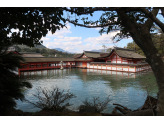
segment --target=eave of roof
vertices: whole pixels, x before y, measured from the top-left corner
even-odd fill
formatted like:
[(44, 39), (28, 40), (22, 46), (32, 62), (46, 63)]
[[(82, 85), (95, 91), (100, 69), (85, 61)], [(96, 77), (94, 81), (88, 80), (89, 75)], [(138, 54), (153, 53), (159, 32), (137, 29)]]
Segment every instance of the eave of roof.
[(98, 52), (88, 51), (84, 51), (84, 54), (89, 58), (104, 58), (110, 53)]
[(66, 61), (74, 61), (74, 58), (67, 58), (53, 57), (40, 57), (34, 58), (36, 57), (24, 57), (26, 63), (27, 62), (53, 62)]
[(144, 59), (147, 58), (139, 54), (134, 52), (135, 51), (129, 50), (115, 50), (116, 54), (120, 57), (125, 58), (138, 59)]
[(79, 53), (77, 54), (76, 54), (72, 57), (75, 58), (79, 58), (85, 53)]
[[(115, 53), (120, 57), (124, 58), (128, 59), (126, 58), (131, 59), (145, 59), (147, 58), (139, 54), (134, 52), (133, 50), (129, 49), (125, 49), (121, 50), (123, 49), (121, 48), (117, 49), (113, 49), (106, 57), (108, 57), (112, 55), (112, 53), (116, 52)], [(132, 55), (131, 56), (131, 57), (128, 56)], [(130, 55), (130, 53), (131, 53), (131, 54)], [(127, 54), (127, 55), (126, 56), (126, 54)]]

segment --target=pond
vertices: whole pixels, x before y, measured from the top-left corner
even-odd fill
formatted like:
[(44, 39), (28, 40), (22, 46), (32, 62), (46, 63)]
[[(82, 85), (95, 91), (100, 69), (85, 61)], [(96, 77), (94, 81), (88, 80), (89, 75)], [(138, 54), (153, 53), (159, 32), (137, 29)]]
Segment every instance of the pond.
[[(77, 111), (77, 107), (84, 104), (83, 103), (83, 102), (87, 97), (88, 101), (92, 102), (93, 98), (94, 97), (98, 97), (102, 101), (106, 99), (109, 96), (110, 101), (107, 106), (107, 108), (102, 112), (106, 113), (110, 113), (113, 109), (115, 106), (112, 104), (115, 103), (120, 104), (130, 109), (135, 110), (139, 108), (143, 105), (145, 100), (147, 96), (147, 91), (151, 96), (156, 97), (158, 90), (153, 72), (151, 70), (138, 73), (130, 73), (110, 71), (100, 70), (86, 69), (82, 69), (74, 68), (72, 69), (66, 69), (62, 70), (58, 69), (50, 70), (37, 71), (27, 72), (21, 72), (20, 78), (29, 82), (33, 84), (33, 88), (25, 90), (24, 92), (25, 96), (25, 98), (32, 102), (37, 102), (37, 98), (32, 94), (36, 94), (37, 91), (36, 88), (39, 87), (51, 89), (54, 87), (58, 87), (60, 89), (64, 89), (65, 91), (70, 90), (69, 93), (70, 92), (76, 95), (77, 97), (70, 100), (69, 103), (74, 105), (69, 107), (69, 109)], [(19, 100), (17, 100), (17, 109), (21, 109), (22, 111), (31, 112), (35, 112), (41, 110), (41, 109), (35, 107), (31, 104), (27, 102), (22, 102)]]

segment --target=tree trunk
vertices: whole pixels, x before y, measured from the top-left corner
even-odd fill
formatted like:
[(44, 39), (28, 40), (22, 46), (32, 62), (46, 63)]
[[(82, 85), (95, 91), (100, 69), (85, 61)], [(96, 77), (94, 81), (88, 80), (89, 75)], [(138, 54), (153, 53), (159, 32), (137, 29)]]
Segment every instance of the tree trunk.
[(125, 12), (121, 11), (118, 11), (118, 13), (122, 20), (122, 25), (126, 27), (127, 27), (128, 30), (136, 44), (141, 48), (146, 56), (146, 62), (148, 62), (151, 67), (156, 79), (158, 87), (159, 93), (158, 101), (157, 106), (157, 110), (156, 108), (157, 114), (157, 115), (161, 115), (164, 116), (164, 64), (160, 55), (154, 45), (152, 41), (152, 39), (150, 33), (150, 28), (152, 24), (151, 21), (150, 21), (146, 23), (145, 21), (145, 25), (139, 25), (133, 20), (128, 17)]

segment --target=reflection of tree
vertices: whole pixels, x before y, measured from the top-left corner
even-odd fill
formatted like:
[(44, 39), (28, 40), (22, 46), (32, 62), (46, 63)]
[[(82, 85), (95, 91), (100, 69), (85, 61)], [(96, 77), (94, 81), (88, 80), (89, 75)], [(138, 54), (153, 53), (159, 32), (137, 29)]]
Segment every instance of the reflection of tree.
[(102, 76), (103, 80), (108, 81), (110, 82), (108, 83), (104, 83), (109, 86), (111, 86), (109, 87), (113, 89), (111, 90), (118, 90), (122, 88), (130, 87), (134, 84), (130, 83), (136, 80), (133, 78), (128, 78), (125, 76), (118, 75), (116, 74), (117, 75), (112, 75)]
[(158, 91), (158, 87), (155, 85), (157, 85), (156, 80), (154, 76), (153, 72), (148, 72), (150, 73), (146, 73), (141, 76), (138, 77), (137, 80), (140, 86), (140, 90), (141, 89), (146, 91), (146, 87), (149, 86), (148, 89), (150, 95), (156, 94), (154, 95), (156, 95)]

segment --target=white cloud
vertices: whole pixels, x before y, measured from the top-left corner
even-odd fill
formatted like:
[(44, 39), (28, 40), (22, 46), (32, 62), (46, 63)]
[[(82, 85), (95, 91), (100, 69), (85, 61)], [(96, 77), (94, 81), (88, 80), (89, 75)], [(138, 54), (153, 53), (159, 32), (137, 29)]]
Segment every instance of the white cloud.
[(55, 39), (53, 40), (55, 41), (80, 41), (82, 37), (63, 37), (65, 38)]
[(65, 35), (72, 33), (70, 30), (71, 27), (68, 22), (67, 27), (69, 29), (64, 28), (55, 32), (55, 34), (51, 34), (49, 31), (46, 38), (42, 38), (43, 40), (43, 44), (47, 47), (52, 49), (56, 48), (60, 48), (66, 51), (72, 52), (81, 53), (84, 51), (82, 50), (89, 51), (97, 49), (102, 49), (102, 45), (104, 44), (108, 47), (110, 47), (111, 46), (105, 44), (111, 44), (114, 42), (111, 39), (114, 35), (118, 33), (119, 32), (112, 32), (108, 34), (102, 34), (102, 36), (92, 37), (87, 38), (83, 40), (82, 41), (82, 37), (70, 37)]
[(90, 37), (84, 40), (86, 42), (88, 42), (96, 44), (109, 44), (113, 43), (112, 37), (116, 35), (116, 34), (120, 32), (118, 31), (114, 32), (111, 32), (107, 34), (103, 34), (97, 37)]
[(99, 27), (94, 29), (97, 30), (99, 31), (101, 28)]
[(50, 38), (42, 37), (41, 40), (46, 41), (50, 41)]
[[(87, 38), (82, 41), (82, 37), (69, 37), (64, 35), (68, 35), (66, 34), (71, 33), (70, 28), (69, 26), (67, 31), (66, 29), (65, 29), (58, 31), (54, 34), (53, 35), (49, 33), (49, 35), (47, 35), (47, 38), (43, 38), (43, 44), (47, 47), (52, 49), (55, 48), (60, 48), (67, 51), (72, 52), (80, 53), (84, 51), (82, 50), (89, 51), (97, 49), (102, 49), (102, 45), (105, 44), (111, 44), (114, 42), (111, 39), (114, 35), (118, 33), (119, 32), (112, 32), (108, 34), (102, 34), (102, 36), (92, 37)], [(111, 47), (109, 46), (107, 45), (107, 47)]]

